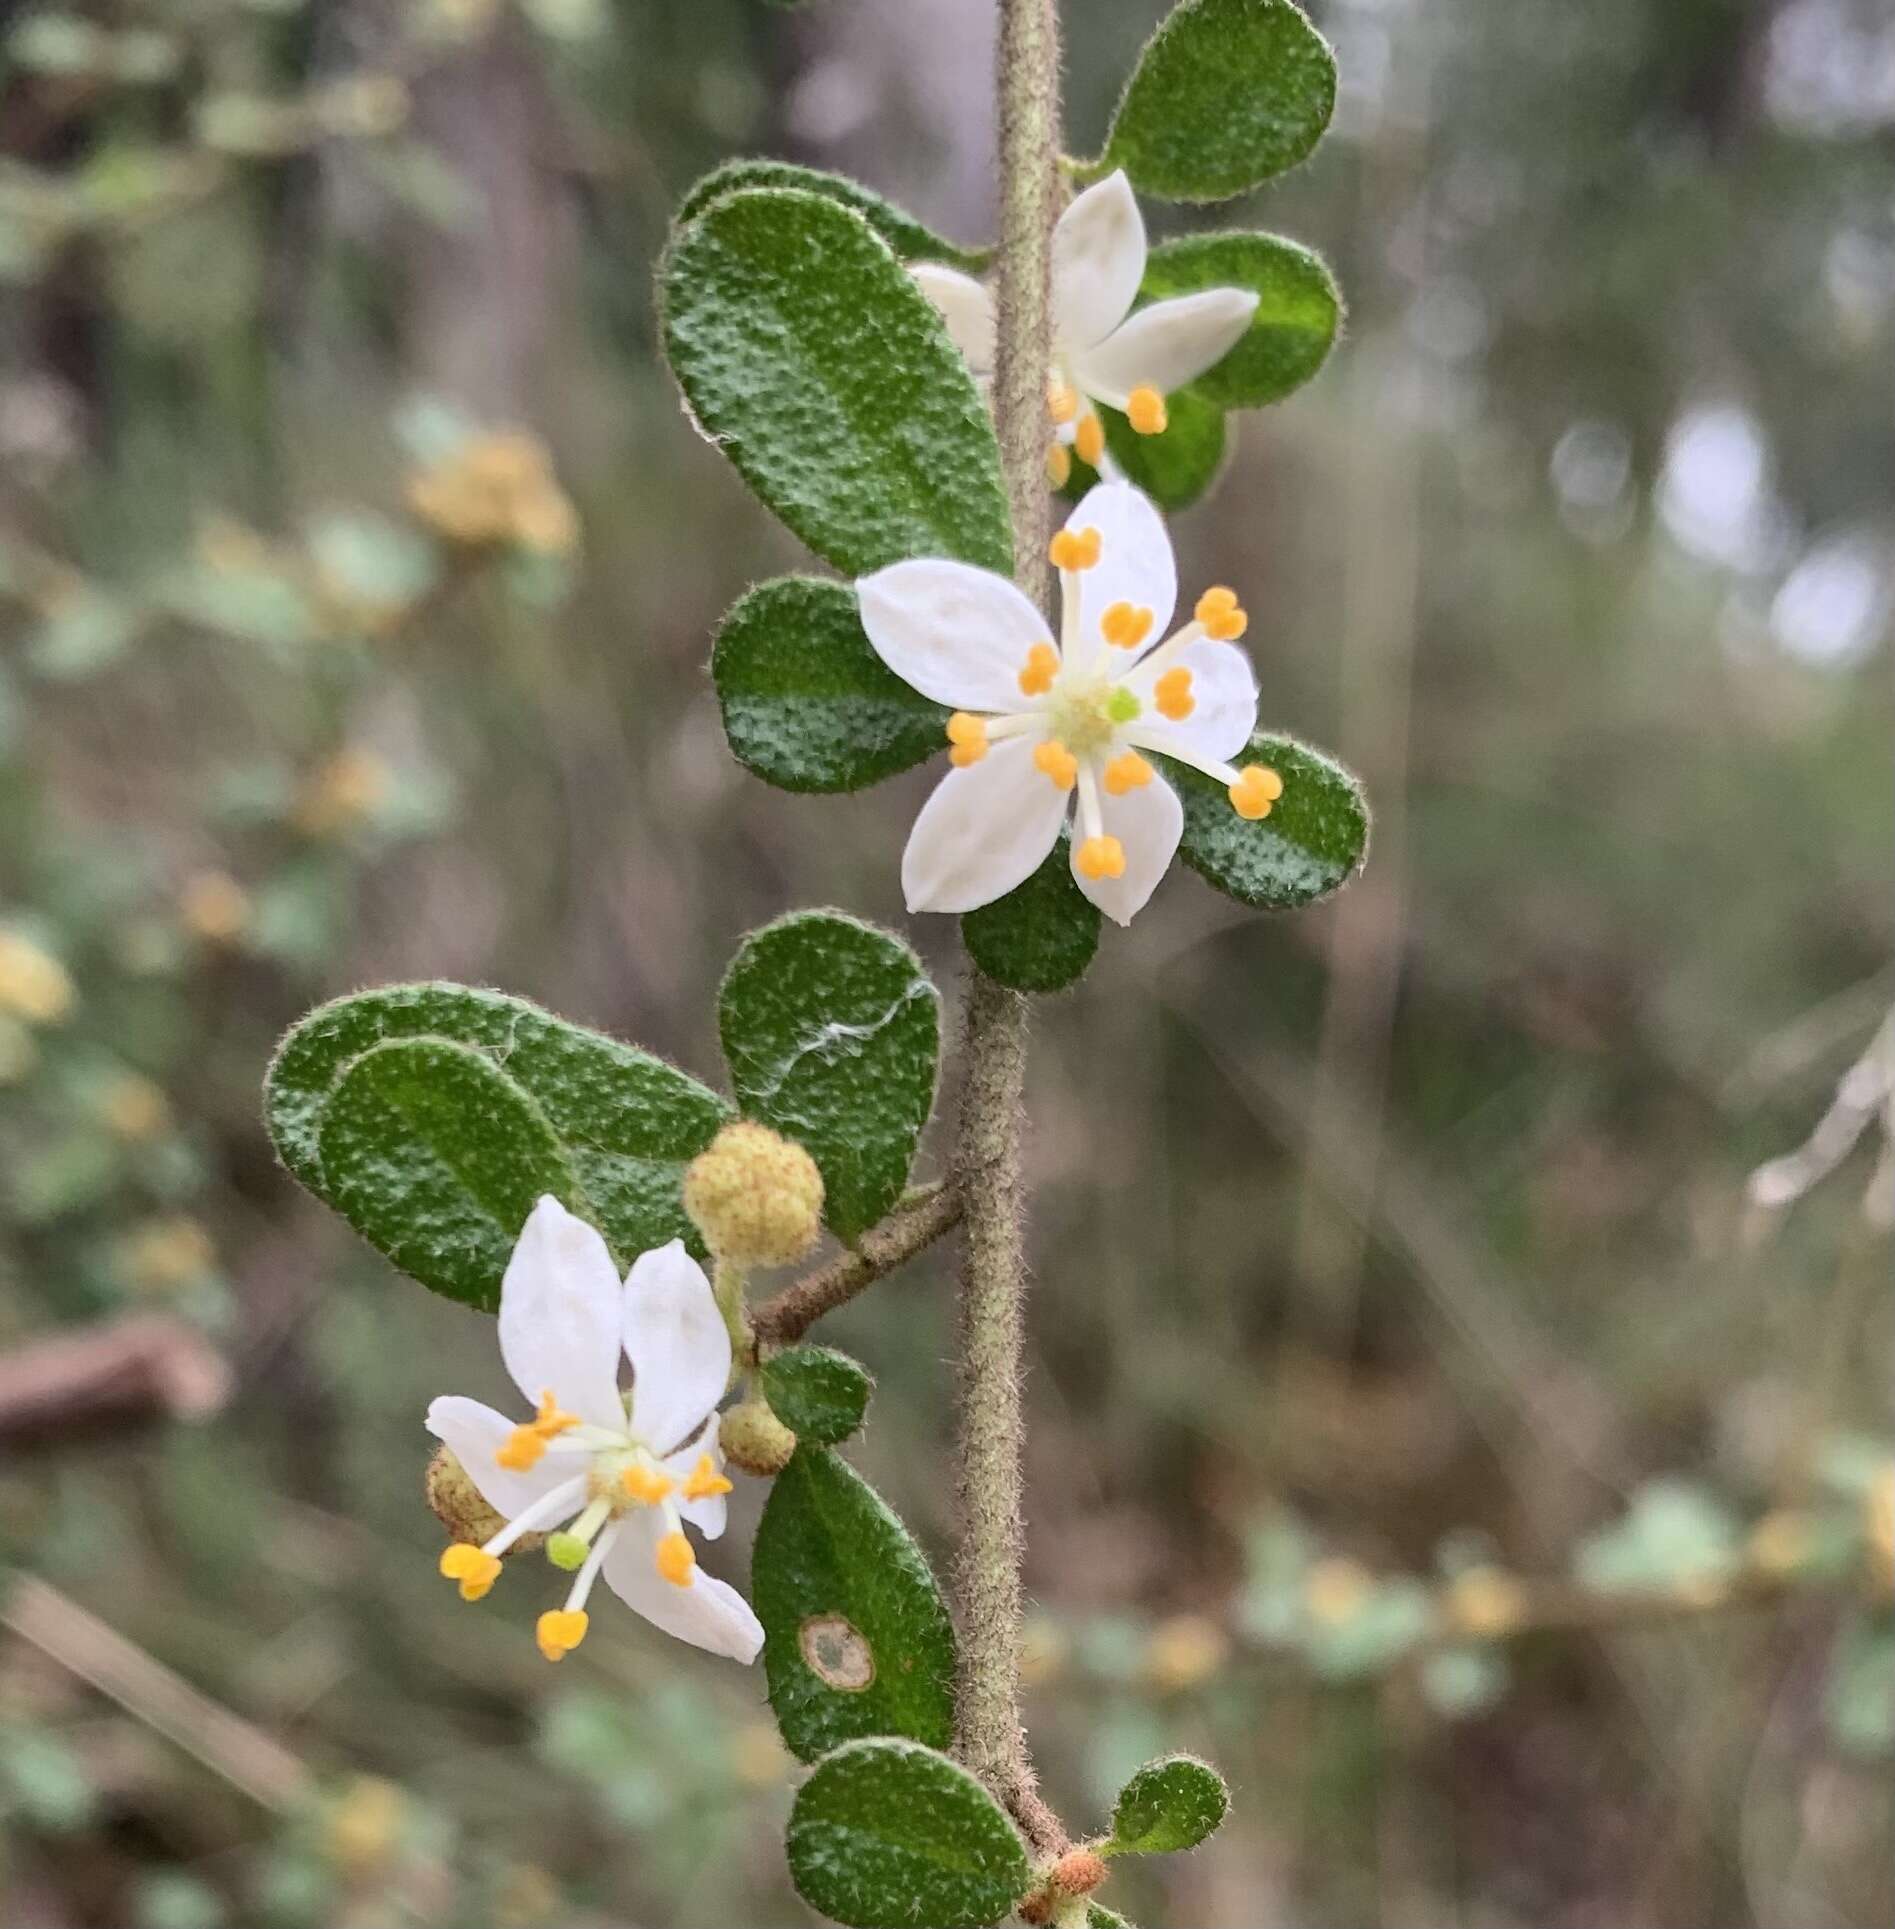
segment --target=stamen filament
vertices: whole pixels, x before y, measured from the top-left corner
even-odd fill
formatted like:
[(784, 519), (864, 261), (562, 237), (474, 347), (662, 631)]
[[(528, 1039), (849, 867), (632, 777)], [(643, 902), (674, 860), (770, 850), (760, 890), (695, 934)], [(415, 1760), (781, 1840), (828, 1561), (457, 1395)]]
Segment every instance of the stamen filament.
[(481, 1547), (482, 1553), (497, 1556), (508, 1550), (519, 1538), (569, 1514), (584, 1494), (586, 1482), (582, 1475), (561, 1482), (511, 1520)]

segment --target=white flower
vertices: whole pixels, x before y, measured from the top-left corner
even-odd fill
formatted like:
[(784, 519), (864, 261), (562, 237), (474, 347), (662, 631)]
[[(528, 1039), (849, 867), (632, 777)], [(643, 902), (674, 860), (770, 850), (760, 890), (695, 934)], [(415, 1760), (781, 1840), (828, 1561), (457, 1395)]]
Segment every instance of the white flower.
[[(1095, 404), (1122, 411), (1140, 434), (1161, 434), (1167, 423), (1165, 398), (1214, 366), (1235, 346), (1250, 324), (1260, 298), (1255, 291), (1223, 286), (1155, 302), (1131, 312), (1147, 265), (1147, 241), (1137, 202), (1122, 170), (1081, 193), (1061, 215), (1052, 238), (1053, 353), (1047, 405), (1058, 433), (1048, 471), (1056, 487), (1069, 473), (1068, 445), (1103, 476), (1113, 474)], [(918, 263), (909, 271), (940, 312), (955, 343), (978, 379), (991, 377), (995, 357), (995, 307), (987, 287), (964, 274), (939, 264)]]
[(1140, 752), (1156, 752), (1207, 773), (1228, 786), (1232, 807), (1247, 820), (1266, 817), (1283, 786), (1264, 765), (1233, 766), (1255, 728), (1257, 694), (1249, 659), (1234, 643), (1248, 623), (1233, 591), (1215, 587), (1197, 601), (1193, 620), (1163, 641), (1176, 601), (1176, 567), (1163, 522), (1147, 497), (1124, 481), (1097, 485), (1077, 506), (1049, 552), (1061, 572), (1062, 638), (1056, 645), (1040, 612), (1009, 579), (957, 561), (926, 559), (901, 562), (857, 581), (864, 630), (883, 662), (920, 693), (956, 708), (946, 727), (954, 768), (940, 783), (915, 821), (903, 858), (902, 882), (910, 911), (966, 912), (1002, 896), (1031, 876), (1051, 851), (1076, 797), (1072, 868), (1081, 890), (1113, 920), (1125, 924), (1145, 904), (1179, 844), (1184, 813), (1177, 795)]
[[(735, 1589), (699, 1571), (683, 1522), (716, 1539), (725, 1529), (727, 1492), (715, 1410), (726, 1389), (732, 1358), (730, 1339), (706, 1275), (678, 1241), (637, 1258), (622, 1286), (601, 1235), (548, 1196), (540, 1198), (521, 1233), (503, 1279), (497, 1334), (506, 1367), (537, 1415), (521, 1425), (471, 1398), (443, 1397), (431, 1403), (426, 1421), (507, 1525), (481, 1548), (455, 1542), (441, 1556), (441, 1570), (470, 1601), (485, 1595), (500, 1572), (500, 1554), (526, 1532), (550, 1532), (546, 1550), (556, 1565), (577, 1570), (565, 1607), (538, 1617), (539, 1648), (552, 1661), (579, 1644), (589, 1624), (584, 1605), (599, 1574), (628, 1605), (670, 1635), (748, 1663), (764, 1639), (757, 1618)], [(622, 1395), (617, 1381), (621, 1347), (633, 1366), (633, 1388)]]

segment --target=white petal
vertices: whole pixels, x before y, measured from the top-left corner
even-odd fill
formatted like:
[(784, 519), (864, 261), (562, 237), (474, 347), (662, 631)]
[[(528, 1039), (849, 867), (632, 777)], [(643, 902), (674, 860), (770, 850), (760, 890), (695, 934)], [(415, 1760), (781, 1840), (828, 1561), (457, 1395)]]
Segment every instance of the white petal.
[(688, 1585), (681, 1587), (666, 1580), (656, 1569), (656, 1545), (667, 1527), (659, 1509), (643, 1509), (627, 1517), (623, 1530), (604, 1561), (603, 1574), (609, 1586), (631, 1608), (666, 1633), (714, 1653), (746, 1663), (753, 1662), (763, 1643), (763, 1630), (745, 1599), (727, 1584), (693, 1568)]
[(982, 282), (951, 268), (936, 263), (916, 263), (909, 266), (909, 273), (942, 317), (950, 337), (975, 376), (990, 376), (994, 368), (996, 315), (992, 296)]
[(1169, 865), (1180, 841), (1183, 819), (1182, 806), (1172, 787), (1155, 773), (1148, 784), (1117, 797), (1103, 793), (1100, 802), (1105, 834), (1118, 838), (1125, 853), (1125, 870), (1121, 877), (1093, 879), (1082, 874), (1076, 862), (1081, 840), (1075, 837), (1073, 872), (1080, 889), (1109, 917), (1124, 926), (1147, 901)]
[(1013, 890), (1039, 867), (1055, 844), (1070, 799), (1032, 761), (1037, 737), (1008, 738), (994, 744), (978, 763), (950, 770), (934, 790), (916, 819), (903, 855), (902, 882), (908, 911), (967, 912)]
[(1015, 584), (994, 573), (952, 560), (920, 559), (894, 564), (857, 581), (861, 617), (872, 647), (893, 672), (924, 695), (962, 710), (990, 713), (1017, 711), (1024, 702), (1018, 679), (1035, 644), (1052, 642), (1044, 619)]
[(562, 1408), (596, 1424), (623, 1428), (623, 1410), (618, 1391), (621, 1290), (616, 1268), (600, 1234), (547, 1195), (532, 1210), (503, 1275), (497, 1334), (507, 1369), (527, 1400), (535, 1406), (549, 1390)]
[(430, 1403), (426, 1418), (427, 1429), (453, 1453), (488, 1504), (508, 1519), (516, 1517), (573, 1474), (583, 1462), (566, 1455), (547, 1454), (531, 1469), (515, 1471), (499, 1466), (496, 1455), (513, 1432), (515, 1423), (485, 1404), (462, 1396), (443, 1396)]
[[(1241, 752), (1256, 728), (1258, 696), (1253, 667), (1246, 652), (1232, 644), (1203, 637), (1179, 649), (1153, 653), (1122, 680), (1143, 704), (1143, 713), (1125, 734), (1143, 747), (1195, 763), (1227, 763)], [(1194, 709), (1181, 721), (1168, 720), (1155, 707), (1151, 693), (1159, 675), (1176, 666), (1191, 671)]]
[(1102, 341), (1127, 315), (1145, 272), (1147, 248), (1143, 219), (1122, 169), (1080, 194), (1061, 215), (1052, 238), (1052, 291), (1054, 332), (1058, 348), (1069, 357)]
[(623, 1301), (624, 1347), (634, 1369), (631, 1411), (632, 1430), (655, 1452), (668, 1452), (695, 1430), (727, 1390), (732, 1355), (729, 1334), (705, 1273), (677, 1239), (637, 1258), (627, 1277)]
[(1152, 610), (1150, 636), (1163, 637), (1169, 628), (1177, 594), (1176, 564), (1163, 519), (1148, 497), (1128, 482), (1119, 481), (1096, 485), (1071, 512), (1066, 525), (1069, 530), (1098, 529), (1101, 538), (1100, 561), (1078, 575), (1079, 612), (1069, 631), (1072, 661), (1085, 665), (1108, 653), (1100, 622), (1107, 608), (1121, 601)]
[[(713, 1412), (704, 1431), (662, 1463), (665, 1471), (681, 1486), (686, 1482), (702, 1456), (708, 1454), (717, 1473), (724, 1473), (726, 1463), (718, 1442), (720, 1416)], [(708, 1539), (721, 1538), (727, 1525), (727, 1497), (719, 1494), (692, 1500), (680, 1497), (675, 1500), (679, 1513)]]
[(1217, 288), (1154, 303), (1130, 316), (1102, 342), (1071, 358), (1074, 381), (1087, 395), (1121, 410), (1133, 389), (1146, 385), (1168, 395), (1188, 384), (1225, 357), (1246, 332), (1260, 300), (1255, 291)]

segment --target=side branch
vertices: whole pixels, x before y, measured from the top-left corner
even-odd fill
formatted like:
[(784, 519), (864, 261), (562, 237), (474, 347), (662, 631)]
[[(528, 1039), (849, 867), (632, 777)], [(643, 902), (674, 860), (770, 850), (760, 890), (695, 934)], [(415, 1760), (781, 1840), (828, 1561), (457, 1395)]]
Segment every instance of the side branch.
[(864, 1235), (858, 1247), (792, 1283), (751, 1313), (751, 1328), (757, 1340), (780, 1345), (797, 1341), (816, 1320), (844, 1304), (954, 1228), (964, 1215), (959, 1189), (942, 1184)]

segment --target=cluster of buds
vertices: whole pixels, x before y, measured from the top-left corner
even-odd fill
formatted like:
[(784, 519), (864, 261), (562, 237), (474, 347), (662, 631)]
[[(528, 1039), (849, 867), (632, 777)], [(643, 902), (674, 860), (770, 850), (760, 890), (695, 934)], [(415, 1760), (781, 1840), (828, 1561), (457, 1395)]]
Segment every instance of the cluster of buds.
[(1103, 1883), (1109, 1870), (1105, 1859), (1093, 1849), (1082, 1846), (1067, 1850), (1042, 1872), (1037, 1885), (1017, 1908), (1020, 1921), (1032, 1925), (1083, 1923), (1088, 1919), (1084, 1901)]
[(539, 554), (565, 556), (576, 547), (579, 532), (576, 510), (553, 474), (549, 453), (538, 439), (521, 431), (475, 434), (408, 480), (407, 499), (414, 514), (448, 541), (470, 549), (510, 545)]

